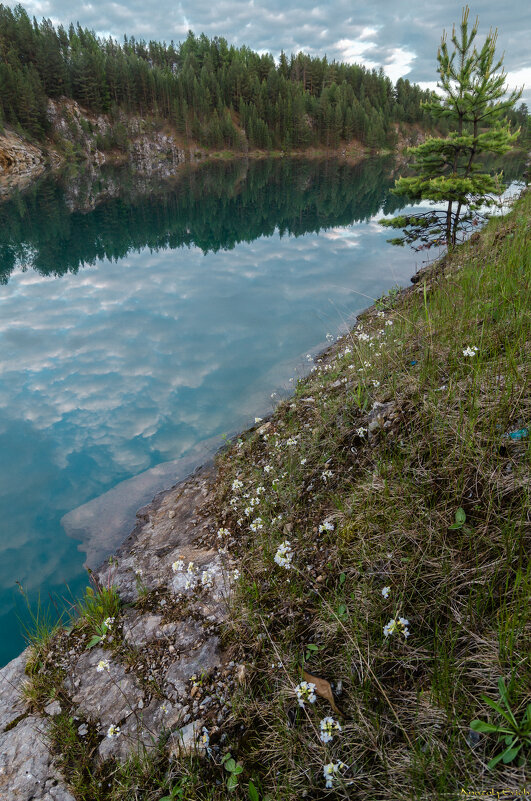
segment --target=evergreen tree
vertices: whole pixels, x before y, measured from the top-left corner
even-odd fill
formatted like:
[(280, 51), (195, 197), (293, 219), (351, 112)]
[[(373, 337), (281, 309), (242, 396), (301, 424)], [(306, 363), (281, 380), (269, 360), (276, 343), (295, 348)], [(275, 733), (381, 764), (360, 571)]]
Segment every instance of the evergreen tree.
[(479, 52), (474, 45), (478, 27), (478, 19), (469, 31), (469, 8), (464, 8), (458, 37), (454, 26), (451, 39), (455, 50), (450, 54), (444, 33), (438, 55), (439, 87), (444, 96), (434, 96), (425, 106), (436, 119), (447, 119), (454, 129), (444, 138), (430, 138), (410, 151), (416, 158), (414, 168), (418, 173), (415, 177), (399, 178), (396, 182), (394, 192), (416, 201), (427, 200), (446, 204), (445, 210), (399, 216), (381, 223), (385, 226), (404, 229), (404, 237), (391, 240), (394, 244), (411, 243), (420, 240), (420, 248), (442, 243), (450, 248), (456, 244), (459, 233), (477, 223), (479, 208), (494, 204), (503, 190), (500, 175), (488, 175), (478, 165), (478, 156), (488, 153), (501, 154), (508, 152), (518, 136), (518, 131), (512, 134), (505, 116), (521, 95), (521, 91), (513, 91), (507, 96), (505, 73), (501, 70), (503, 59), (495, 60), (496, 32), (490, 32)]

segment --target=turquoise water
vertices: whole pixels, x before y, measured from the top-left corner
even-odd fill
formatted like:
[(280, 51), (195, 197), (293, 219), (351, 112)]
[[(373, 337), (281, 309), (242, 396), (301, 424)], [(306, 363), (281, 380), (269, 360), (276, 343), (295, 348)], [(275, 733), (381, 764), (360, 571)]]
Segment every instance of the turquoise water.
[[(0, 624), (0, 665), (16, 655), (24, 645), (18, 616), (25, 613), (15, 582), (20, 581), (32, 600), (77, 593), (85, 585), (84, 554), (62, 524), (76, 517), (78, 508), (120, 485), (129, 508), (120, 524), (131, 529), (135, 510), (158, 488), (168, 485), (222, 444), (222, 436), (247, 426), (272, 409), (271, 393), (287, 394), (297, 376), (308, 369), (307, 355), (325, 346), (327, 333), (336, 336), (370, 301), (394, 285), (407, 283), (415, 268), (415, 253), (390, 247), (375, 217), (397, 205), (389, 196), (391, 164), (380, 160), (353, 167), (332, 162), (273, 160), (252, 163), (236, 162), (183, 171), (175, 181), (149, 184), (123, 171), (42, 180), (32, 191), (0, 205)], [(93, 531), (77, 531), (89, 553), (95, 528), (106, 534), (92, 553), (100, 559), (114, 550), (116, 537), (92, 514)], [(171, 466), (135, 495), (134, 484), (120, 484), (168, 461)]]

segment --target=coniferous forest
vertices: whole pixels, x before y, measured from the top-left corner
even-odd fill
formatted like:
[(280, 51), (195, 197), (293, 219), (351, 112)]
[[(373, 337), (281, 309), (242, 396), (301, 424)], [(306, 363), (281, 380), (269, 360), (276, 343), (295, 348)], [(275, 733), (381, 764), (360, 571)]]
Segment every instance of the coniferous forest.
[(277, 64), (272, 55), (261, 55), (245, 47), (229, 46), (224, 38), (189, 35), (181, 44), (138, 41), (124, 36), (123, 45), (110, 38), (98, 38), (93, 31), (77, 26), (55, 28), (49, 20), (32, 20), (21, 5), (12, 10), (0, 3), (0, 124), (8, 124), (30, 138), (41, 141), (52, 132), (47, 112), (48, 99), (70, 98), (94, 114), (106, 113), (115, 121), (114, 134), (101, 148), (119, 147), (124, 136), (119, 116), (125, 112), (171, 124), (183, 138), (211, 148), (222, 147), (244, 151), (250, 148), (300, 149), (310, 147), (338, 148), (340, 142), (355, 139), (371, 149), (396, 145), (398, 122), (433, 127), (433, 121), (421, 105), (430, 94), (402, 78), (394, 85), (382, 70), (369, 70), (361, 66), (339, 63), (298, 53), (288, 58), (283, 52)]

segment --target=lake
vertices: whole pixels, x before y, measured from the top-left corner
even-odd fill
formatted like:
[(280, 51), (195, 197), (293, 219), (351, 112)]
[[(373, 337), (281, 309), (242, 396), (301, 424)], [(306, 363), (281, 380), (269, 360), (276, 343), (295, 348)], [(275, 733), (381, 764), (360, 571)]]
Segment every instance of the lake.
[(43, 178), (28, 191), (0, 204), (0, 630), (0, 665), (17, 655), (25, 645), (19, 617), (25, 619), (24, 602), (15, 582), (20, 581), (32, 603), (77, 595), (87, 583), (84, 561), (94, 566), (112, 552), (133, 526), (135, 510), (213, 454), (229, 436), (265, 415), (311, 365), (310, 358), (350, 325), (357, 313), (396, 284), (406, 284), (422, 260), (411, 250), (391, 247), (377, 219), (399, 207), (388, 189), (394, 184), (392, 160), (376, 159), (354, 166), (337, 161), (266, 159), (184, 167), (172, 181), (147, 180), (122, 168)]

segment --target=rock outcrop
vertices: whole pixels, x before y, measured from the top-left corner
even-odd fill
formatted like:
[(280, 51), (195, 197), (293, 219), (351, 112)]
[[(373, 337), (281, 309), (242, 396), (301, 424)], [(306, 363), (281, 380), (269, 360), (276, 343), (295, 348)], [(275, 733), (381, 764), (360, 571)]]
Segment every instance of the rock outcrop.
[(39, 176), (45, 170), (45, 157), (42, 151), (13, 132), (5, 131), (0, 137), (0, 199), (10, 194), (16, 189), (23, 189)]
[(168, 736), (167, 749), (174, 754), (201, 748), (200, 733), (218, 731), (230, 715), (230, 698), (238, 668), (225, 653), (220, 642), (220, 626), (227, 618), (233, 568), (215, 530), (215, 523), (208, 512), (214, 469), (210, 464), (170, 490), (159, 494), (153, 502), (139, 511), (137, 526), (115, 555), (94, 576), (101, 587), (115, 586), (124, 605), (109, 625), (107, 634), (96, 647), (88, 648), (87, 635), (76, 628), (56, 634), (44, 660), (43, 673), (50, 665), (61, 677), (53, 695), (39, 712), (25, 701), (21, 689), (28, 679), (25, 670), (29, 649), (2, 670), (0, 680), (0, 795), (11, 801), (72, 801), (73, 797), (57, 770), (48, 742), (50, 728), (61, 714), (74, 721), (79, 739), (90, 738), (97, 744), (95, 760), (121, 759), (154, 746), (163, 732)]

